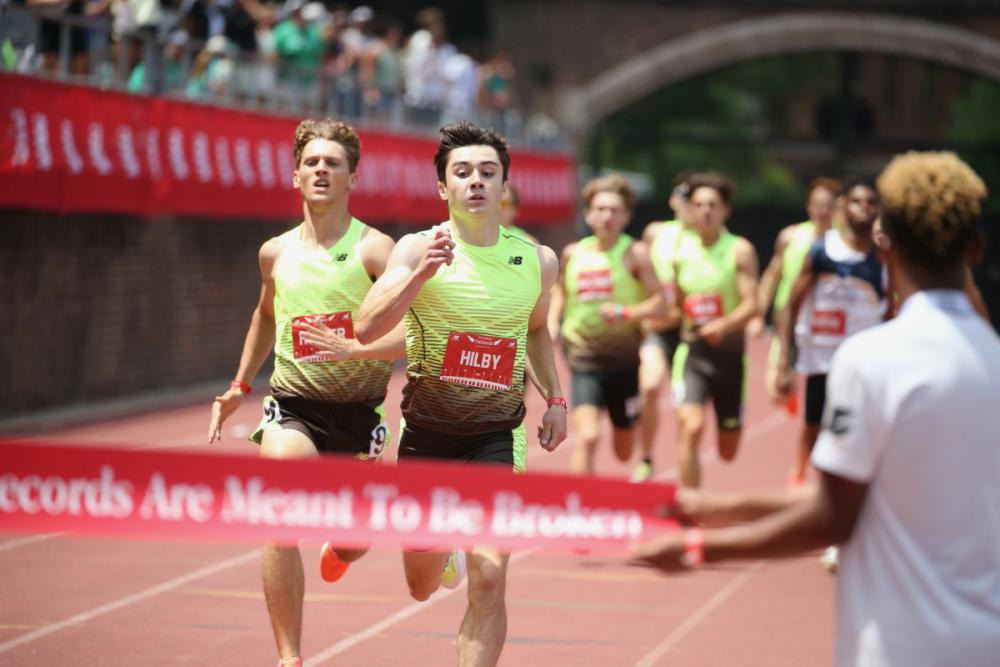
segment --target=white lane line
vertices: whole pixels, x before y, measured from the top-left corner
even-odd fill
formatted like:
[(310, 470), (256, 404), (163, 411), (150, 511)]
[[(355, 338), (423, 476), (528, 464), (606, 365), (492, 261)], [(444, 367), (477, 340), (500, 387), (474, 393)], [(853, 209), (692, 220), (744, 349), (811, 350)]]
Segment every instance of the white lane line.
[[(339, 654), (397, 624), (457, 592), (466, 589), (467, 578), (457, 589), (447, 589), (441, 588), (435, 595), (425, 602), (415, 602), (353, 636), (343, 639), (304, 661), (302, 667), (316, 667), (322, 664), (332, 657)], [(533, 553), (538, 548), (532, 548), (511, 555), (508, 563), (512, 563)]]
[(64, 620), (43, 626), (34, 631), (6, 642), (0, 645), (0, 654), (71, 626), (87, 622), (98, 617), (131, 605), (232, 567), (238, 566), (259, 557), (260, 549), (254, 550), (213, 564), (174, 578), (135, 594), (121, 598), (75, 615)]
[(732, 580), (701, 606), (649, 653), (639, 660), (633, 667), (652, 667), (678, 643), (692, 631), (719, 606), (742, 586), (761, 569), (765, 561), (757, 561), (739, 576)]
[(35, 535), (14, 539), (0, 544), (0, 552), (14, 549), (31, 544), (66, 535), (68, 533), (62, 532), (57, 533), (48, 533)]

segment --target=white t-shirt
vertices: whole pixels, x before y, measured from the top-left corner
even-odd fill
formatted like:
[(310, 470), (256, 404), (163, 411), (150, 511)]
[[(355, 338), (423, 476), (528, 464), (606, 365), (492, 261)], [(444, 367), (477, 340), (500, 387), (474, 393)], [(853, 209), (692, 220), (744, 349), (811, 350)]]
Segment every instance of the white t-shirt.
[(841, 549), (838, 576), (838, 665), (879, 666), (1000, 666), (1000, 337), (974, 313), (966, 297), (959, 291), (935, 290), (911, 295), (895, 320), (859, 333), (845, 341), (836, 354), (828, 381), (824, 428), (811, 458), (816, 468), (870, 486), (853, 536)]

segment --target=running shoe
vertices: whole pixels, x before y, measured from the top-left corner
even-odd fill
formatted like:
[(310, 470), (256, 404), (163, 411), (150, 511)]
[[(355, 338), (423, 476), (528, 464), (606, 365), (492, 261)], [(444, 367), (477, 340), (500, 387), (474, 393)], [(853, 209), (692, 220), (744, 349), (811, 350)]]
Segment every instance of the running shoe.
[(458, 549), (452, 549), (443, 569), (441, 582), (444, 587), (450, 589), (454, 589), (458, 587), (466, 576), (466, 556), (464, 550)]
[(648, 481), (653, 477), (653, 467), (651, 461), (644, 459), (637, 464), (630, 476), (629, 481), (635, 483), (640, 483)]
[(301, 657), (293, 657), (295, 658), (280, 659), (277, 667), (302, 667)]
[(320, 572), (323, 579), (328, 582), (332, 583), (337, 581), (342, 577), (349, 567), (349, 563), (341, 561), (329, 542), (327, 542), (321, 547), (320, 564)]
[(825, 569), (832, 574), (836, 574), (839, 563), (839, 547), (835, 546), (831, 546), (824, 551), (819, 560)]

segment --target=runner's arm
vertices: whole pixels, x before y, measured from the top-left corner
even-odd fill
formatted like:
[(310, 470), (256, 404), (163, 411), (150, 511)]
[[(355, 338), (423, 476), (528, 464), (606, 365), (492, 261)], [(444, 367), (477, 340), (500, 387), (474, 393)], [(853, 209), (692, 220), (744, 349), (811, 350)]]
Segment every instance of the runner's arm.
[[(250, 386), (270, 352), (275, 342), (274, 295), (273, 269), (281, 248), (281, 242), (275, 238), (263, 243), (258, 256), (261, 278), (261, 288), (258, 303), (253, 313), (245, 339), (238, 369), (233, 380)], [(224, 421), (239, 407), (244, 394), (240, 387), (231, 387), (214, 399), (208, 437), (209, 443), (221, 437), (221, 428)]]
[[(632, 262), (634, 276), (641, 282), (649, 297), (641, 302), (629, 307), (629, 320), (645, 320), (654, 318), (661, 321), (666, 320), (670, 314), (663, 286), (656, 275), (651, 259), (648, 245), (642, 242), (635, 242), (629, 247), (628, 255)], [(674, 323), (668, 321), (668, 325)]]
[(816, 282), (816, 275), (812, 266), (811, 254), (804, 259), (802, 268), (793, 286), (787, 303), (780, 315), (778, 323), (777, 338), (779, 344), (778, 367), (787, 370), (794, 338), (794, 328), (802, 305), (806, 297), (810, 293)]
[[(550, 297), (559, 272), (559, 263), (553, 251), (545, 246), (539, 246), (538, 250), (541, 267), (541, 288), (539, 297), (529, 317), (527, 337), (526, 357), (535, 376), (536, 386), (546, 400), (563, 396), (556, 370), (552, 343), (548, 326), (548, 314)], [(567, 411), (563, 406), (551, 405), (546, 411), (538, 431), (539, 442), (544, 449), (552, 451), (565, 439)]]
[(354, 333), (359, 342), (368, 344), (386, 335), (400, 323), (424, 283), (433, 276), (441, 265), (451, 263), (453, 256), (452, 250), (454, 244), (448, 231), (438, 227), (432, 240), (415, 234), (404, 236), (392, 251), (383, 274), (378, 278), (366, 296), (359, 311)]
[(774, 254), (761, 276), (757, 292), (757, 307), (756, 316), (762, 318), (766, 316), (767, 310), (771, 304), (776, 292), (777, 286), (780, 282), (783, 274), (783, 253), (788, 244), (792, 231), (792, 227), (786, 227), (779, 234), (775, 242)]
[(550, 301), (547, 318), (550, 337), (554, 340), (559, 339), (562, 318), (566, 300), (565, 287), (565, 268), (577, 244), (571, 243), (564, 247), (559, 263), (557, 277), (549, 292)]

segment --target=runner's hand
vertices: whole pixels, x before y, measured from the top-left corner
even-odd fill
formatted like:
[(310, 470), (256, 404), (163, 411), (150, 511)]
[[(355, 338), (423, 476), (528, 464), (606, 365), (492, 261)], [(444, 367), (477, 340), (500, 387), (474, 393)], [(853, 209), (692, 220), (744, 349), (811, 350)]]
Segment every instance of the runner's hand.
[(216, 396), (212, 406), (211, 420), (208, 435), (208, 441), (210, 444), (216, 440), (221, 440), (221, 431), (224, 421), (238, 409), (242, 402), (243, 394), (238, 388), (232, 388), (220, 396)]
[(554, 451), (563, 441), (566, 437), (567, 431), (567, 410), (561, 406), (557, 405), (552, 405), (545, 413), (542, 419), (542, 425), (538, 427), (538, 436), (541, 446), (547, 451)]
[(326, 360), (335, 361), (344, 361), (356, 358), (361, 346), (356, 340), (340, 336), (328, 327), (315, 325), (308, 322), (301, 323), (302, 331), (299, 337), (301, 341), (317, 350)]
[(604, 323), (609, 324), (625, 321), (624, 316), (624, 310), (622, 306), (614, 303), (602, 303), (599, 309), (600, 315)]
[(714, 346), (720, 345), (725, 335), (725, 323), (720, 319), (715, 319), (699, 327), (697, 331), (698, 336), (708, 344)]
[(451, 236), (450, 228), (443, 225), (435, 227), (434, 237), (427, 246), (415, 272), (417, 278), (424, 281), (428, 280), (435, 275), (440, 266), (445, 264), (450, 265), (454, 257), (453, 251), (455, 244)]
[(768, 394), (772, 401), (776, 403), (782, 402), (791, 394), (794, 388), (794, 373), (789, 369), (787, 365), (780, 362), (768, 364), (766, 376), (766, 382)]

